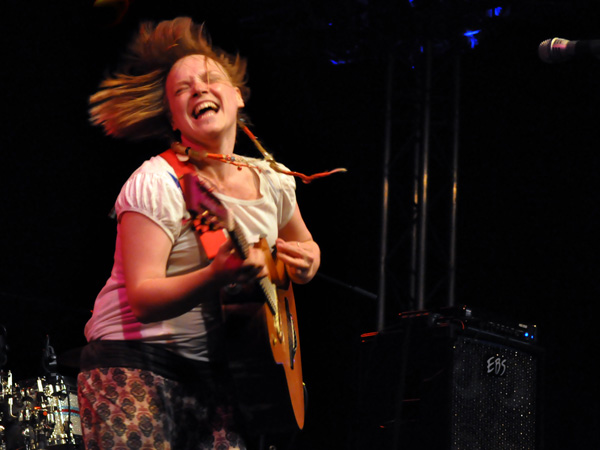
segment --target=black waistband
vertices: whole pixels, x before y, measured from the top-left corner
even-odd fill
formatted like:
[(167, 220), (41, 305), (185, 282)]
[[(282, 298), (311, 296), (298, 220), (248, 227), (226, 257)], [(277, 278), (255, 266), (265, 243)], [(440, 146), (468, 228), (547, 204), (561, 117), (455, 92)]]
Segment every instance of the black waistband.
[(181, 381), (191, 380), (201, 378), (211, 378), (217, 375), (219, 368), (216, 364), (200, 361), (194, 361), (176, 354), (159, 344), (151, 344), (135, 341), (98, 340), (89, 343), (82, 349), (80, 365), (82, 371), (100, 368), (119, 367), (135, 369), (148, 370), (166, 378)]

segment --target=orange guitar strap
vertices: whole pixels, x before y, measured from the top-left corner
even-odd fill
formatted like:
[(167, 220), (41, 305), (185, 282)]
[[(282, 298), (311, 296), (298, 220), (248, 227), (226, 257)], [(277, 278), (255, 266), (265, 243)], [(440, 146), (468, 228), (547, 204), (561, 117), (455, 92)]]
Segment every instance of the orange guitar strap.
[[(193, 224), (202, 245), (208, 258), (212, 260), (216, 255), (220, 247), (227, 239), (227, 237), (223, 230), (219, 230), (211, 231), (205, 226), (201, 224), (199, 219), (195, 219)], [(169, 149), (159, 155), (169, 163), (175, 172), (177, 178), (177, 182), (185, 198), (185, 186), (184, 175), (188, 173), (196, 173), (195, 167), (187, 161), (181, 161), (173, 150)]]

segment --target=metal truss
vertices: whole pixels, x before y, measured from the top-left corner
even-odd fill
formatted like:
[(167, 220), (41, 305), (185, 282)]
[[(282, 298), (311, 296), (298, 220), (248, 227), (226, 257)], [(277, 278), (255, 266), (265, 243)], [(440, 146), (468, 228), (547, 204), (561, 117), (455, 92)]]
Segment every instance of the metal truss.
[(386, 102), (386, 119), (383, 170), (381, 233), (379, 271), (380, 276), (379, 291), (378, 329), (384, 328), (386, 320), (403, 311), (455, 304), (456, 234), (460, 108), (460, 51), (458, 47), (428, 39), (407, 57), (391, 51), (388, 62)]

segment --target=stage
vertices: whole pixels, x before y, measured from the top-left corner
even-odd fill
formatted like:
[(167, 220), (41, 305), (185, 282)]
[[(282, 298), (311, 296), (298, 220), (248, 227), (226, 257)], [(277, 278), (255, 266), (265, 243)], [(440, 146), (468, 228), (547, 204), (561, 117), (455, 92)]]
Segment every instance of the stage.
[[(126, 142), (108, 138), (88, 123), (88, 100), (142, 19), (161, 20), (185, 14), (205, 23), (216, 44), (247, 57), (251, 96), (246, 108), (256, 134), (276, 159), (294, 170), (309, 174), (344, 166), (349, 171), (296, 187), (301, 212), (322, 252), (321, 276), (296, 290), (304, 373), (310, 399), (305, 430), (295, 438), (293, 449), (353, 449), (361, 366), (361, 335), (378, 329), (384, 153), (389, 144), (389, 226), (384, 329), (396, 327), (401, 313), (418, 307), (410, 292), (411, 206), (414, 136), (423, 112), (414, 96), (421, 84), (424, 64), (421, 32), (432, 46), (431, 184), (429, 262), (434, 266), (426, 281), (426, 308), (438, 308), (447, 302), (448, 208), (446, 182), (435, 183), (451, 163), (446, 139), (456, 131), (458, 153), (454, 303), (519, 322), (536, 324), (544, 357), (538, 368), (544, 375), (539, 395), (546, 407), (540, 422), (544, 449), (599, 448), (600, 395), (594, 363), (600, 344), (596, 328), (599, 295), (600, 161), (599, 99), (600, 60), (590, 55), (555, 64), (543, 63), (538, 56), (539, 43), (554, 36), (572, 40), (600, 39), (600, 8), (595, 1), (525, 1), (518, 4), (460, 1), (461, 9), (434, 6), (440, 2), (342, 1), (310, 2), (221, 2), (209, 5), (198, 1), (132, 2), (121, 20), (110, 21), (92, 8), (92, 1), (24, 2), (8, 1), (3, 6), (3, 182), (2, 247), (4, 258), (0, 296), (0, 323), (6, 328), (7, 356), (3, 370), (10, 370), (16, 382), (41, 376), (44, 349), (48, 341), (58, 357), (58, 371), (69, 377), (77, 375), (76, 351), (84, 345), (83, 329), (96, 296), (111, 272), (116, 224), (108, 215), (123, 183), (145, 158), (165, 150), (159, 144)], [(453, 64), (459, 61), (458, 124), (448, 114), (456, 79)], [(239, 144), (250, 156), (258, 156), (242, 135)]]

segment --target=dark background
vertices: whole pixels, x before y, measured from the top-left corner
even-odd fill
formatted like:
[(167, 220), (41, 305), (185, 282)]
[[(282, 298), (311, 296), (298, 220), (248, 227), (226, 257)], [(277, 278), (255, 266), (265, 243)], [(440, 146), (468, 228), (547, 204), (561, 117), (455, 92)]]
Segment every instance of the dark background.
[[(378, 284), (386, 95), (393, 96), (390, 248), (387, 275), (386, 324), (395, 324), (398, 313), (416, 307), (408, 294), (408, 241), (412, 155), (411, 137), (419, 118), (418, 93), (424, 65), (419, 46), (428, 38), (434, 45), (433, 165), (443, 179), (448, 167), (452, 52), (460, 53), (460, 119), (456, 302), (539, 326), (544, 356), (545, 448), (598, 448), (600, 411), (596, 370), (599, 344), (596, 332), (600, 289), (597, 229), (600, 224), (598, 113), (600, 61), (589, 57), (555, 65), (543, 64), (536, 55), (539, 42), (557, 36), (573, 40), (600, 38), (600, 9), (595, 1), (414, 1), (414, 7), (407, 1), (182, 1), (132, 2), (120, 21), (92, 6), (92, 1), (28, 2), (5, 0), (2, 7), (2, 176), (3, 180), (1, 322), (6, 328), (9, 351), (5, 368), (18, 380), (38, 376), (46, 335), (59, 357), (83, 345), (83, 329), (95, 297), (110, 273), (116, 225), (107, 217), (123, 182), (144, 159), (164, 149), (157, 143), (136, 144), (109, 139), (88, 124), (87, 100), (107, 70), (111, 69), (141, 19), (161, 20), (184, 14), (206, 23), (216, 45), (248, 57), (252, 95), (247, 107), (256, 133), (277, 159), (298, 171), (311, 173), (342, 166), (349, 172), (297, 187), (302, 212), (323, 253), (322, 277), (296, 290), (301, 326), (305, 377), (311, 393), (311, 407), (300, 443), (309, 449), (348, 448), (356, 392), (356, 351), (359, 334), (377, 329), (376, 301), (350, 287), (377, 294)], [(448, 233), (447, 202), (431, 202), (430, 260), (444, 259), (447, 249), (438, 245)], [(444, 305), (443, 289), (437, 289), (441, 271), (434, 267), (428, 281), (428, 308)], [(395, 59), (392, 93), (385, 90), (388, 55)], [(480, 30), (474, 49), (462, 35), (467, 29)], [(503, 5), (502, 17), (486, 17), (485, 10)], [(63, 356), (60, 370), (69, 376), (74, 370)], [(432, 182), (432, 188), (443, 192), (447, 184)]]

